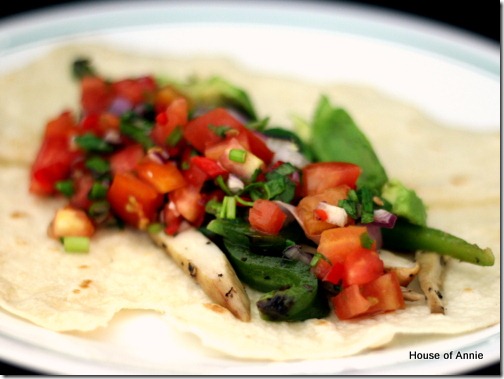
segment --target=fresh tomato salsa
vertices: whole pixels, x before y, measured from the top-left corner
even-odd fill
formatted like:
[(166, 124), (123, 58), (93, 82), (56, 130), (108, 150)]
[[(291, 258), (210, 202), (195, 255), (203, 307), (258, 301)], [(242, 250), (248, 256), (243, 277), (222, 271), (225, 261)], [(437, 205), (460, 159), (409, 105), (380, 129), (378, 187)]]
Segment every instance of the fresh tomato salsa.
[[(76, 111), (65, 110), (47, 123), (38, 153), (31, 168), (30, 191), (38, 196), (63, 196), (68, 203), (55, 214), (49, 229), (50, 236), (61, 240), (68, 252), (88, 250), (94, 234), (102, 228), (127, 227), (147, 232), (158, 230), (175, 237), (184, 228), (198, 228), (210, 238), (233, 238), (236, 243), (244, 235), (254, 240), (250, 250), (265, 257), (257, 260), (260, 264), (275, 256), (279, 263), (288, 260), (302, 260), (307, 274), (327, 292), (317, 291), (341, 320), (399, 310), (405, 307), (400, 283), (394, 271), (387, 271), (379, 254), (383, 230), (393, 230), (397, 219), (407, 217), (393, 213), (393, 204), (382, 195), (380, 188), (388, 179), (381, 167), (373, 171), (369, 166), (380, 163), (347, 159), (318, 159), (330, 152), (317, 153), (316, 145), (302, 140), (291, 130), (269, 127), (267, 118), (259, 120), (246, 93), (221, 79), (186, 86), (149, 76), (112, 80), (100, 76), (87, 60), (77, 60), (73, 67), (76, 80), (80, 87), (80, 109)], [(247, 282), (247, 271), (239, 266), (246, 284), (253, 286), (254, 280)], [(195, 91), (206, 84), (211, 91)], [(317, 315), (306, 310), (304, 319)], [(201, 93), (213, 93), (211, 99)], [(355, 131), (356, 138), (366, 138)], [(296, 320), (303, 319), (299, 311)]]

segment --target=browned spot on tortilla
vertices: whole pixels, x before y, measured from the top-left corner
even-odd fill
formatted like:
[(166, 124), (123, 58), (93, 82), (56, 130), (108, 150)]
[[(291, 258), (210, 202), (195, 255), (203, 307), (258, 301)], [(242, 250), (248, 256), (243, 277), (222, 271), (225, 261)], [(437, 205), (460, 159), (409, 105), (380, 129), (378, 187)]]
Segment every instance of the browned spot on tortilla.
[(16, 244), (20, 246), (26, 246), (28, 244), (27, 241), (20, 237), (16, 237)]
[(93, 281), (89, 279), (85, 279), (87, 280), (83, 280), (80, 284), (79, 287), (84, 289), (89, 287), (92, 282)]
[(213, 303), (207, 303), (203, 305), (210, 310), (215, 312), (218, 313), (225, 313), (229, 311), (225, 308), (217, 304)]
[(78, 289), (74, 289), (72, 292), (76, 294), (80, 293), (80, 290)]
[(321, 326), (327, 326), (331, 324), (332, 323), (326, 320), (320, 319), (315, 321), (315, 324)]
[(450, 178), (451, 185), (452, 184), (456, 186), (460, 186), (466, 184), (468, 180), (468, 177), (464, 175), (455, 175)]
[(471, 288), (467, 287), (463, 289), (465, 290), (463, 291), (467, 292), (471, 292), (474, 290)]
[(80, 265), (79, 268), (81, 269), (85, 269), (90, 267), (87, 265)]
[(10, 215), (11, 218), (13, 219), (17, 219), (24, 218), (28, 216), (28, 213), (21, 211), (13, 211)]

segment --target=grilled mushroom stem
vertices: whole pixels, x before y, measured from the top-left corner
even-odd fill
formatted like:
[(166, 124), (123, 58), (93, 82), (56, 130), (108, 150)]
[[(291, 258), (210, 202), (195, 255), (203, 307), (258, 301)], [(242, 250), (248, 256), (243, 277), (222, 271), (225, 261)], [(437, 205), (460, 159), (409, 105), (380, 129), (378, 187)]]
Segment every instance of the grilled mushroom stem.
[(443, 296), (441, 291), (442, 287), (444, 270), (444, 263), (441, 256), (438, 254), (430, 252), (424, 252), (420, 251), (416, 253), (416, 259), (420, 266), (420, 270), (418, 274), (419, 284), (427, 299), (431, 313), (437, 313), (444, 314), (445, 310), (443, 303)]
[(420, 270), (420, 265), (415, 261), (415, 265), (411, 267), (393, 267), (385, 266), (385, 271), (389, 272), (394, 270), (401, 286), (406, 287), (415, 279)]

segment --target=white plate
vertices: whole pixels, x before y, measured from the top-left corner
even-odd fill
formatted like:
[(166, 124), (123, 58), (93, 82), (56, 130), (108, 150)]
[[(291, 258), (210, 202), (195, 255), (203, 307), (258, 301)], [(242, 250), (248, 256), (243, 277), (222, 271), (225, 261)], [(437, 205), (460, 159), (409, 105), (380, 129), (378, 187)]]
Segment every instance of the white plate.
[[(495, 130), (500, 123), (500, 59), (498, 46), (471, 36), (432, 24), (370, 9), (324, 3), (304, 2), (281, 3), (269, 2), (174, 2), (94, 2), (59, 8), (12, 19), (0, 25), (0, 73), (6, 72), (64, 41), (104, 41), (142, 51), (159, 51), (178, 54), (207, 53), (224, 54), (255, 70), (319, 81), (346, 81), (366, 83), (415, 104), (440, 120), (467, 128)], [(461, 336), (443, 338), (423, 337), (412, 347), (400, 339), (391, 347), (349, 358), (319, 362), (271, 363), (239, 361), (220, 356), (201, 347), (196, 339), (172, 330), (154, 313), (127, 311), (115, 318), (110, 328), (89, 338), (53, 333), (0, 311), (0, 359), (41, 371), (58, 374), (380, 374), (451, 374), (464, 372), (497, 362), (500, 358), (500, 326)], [(453, 352), (482, 353), (483, 359), (456, 361), (450, 359), (414, 360), (409, 357), (412, 351), (449, 353)]]

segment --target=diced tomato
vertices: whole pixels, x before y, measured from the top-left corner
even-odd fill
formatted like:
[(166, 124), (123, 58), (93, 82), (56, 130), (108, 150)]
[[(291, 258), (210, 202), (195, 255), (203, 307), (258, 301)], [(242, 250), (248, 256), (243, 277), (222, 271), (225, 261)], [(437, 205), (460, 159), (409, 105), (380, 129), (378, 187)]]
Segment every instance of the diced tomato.
[(119, 131), (119, 124), (120, 122), (119, 117), (111, 113), (105, 113), (99, 114), (95, 113), (91, 113), (84, 116), (80, 122), (81, 133), (90, 132), (94, 133), (96, 136), (103, 137), (108, 131), (113, 130)]
[(367, 228), (363, 226), (355, 226), (351, 225), (346, 227), (338, 227), (326, 230), (322, 232), (319, 245), (317, 251), (328, 259), (320, 259), (314, 269), (315, 274), (319, 278), (324, 278), (331, 269), (331, 263), (340, 263), (345, 264), (346, 257), (355, 252), (362, 251), (370, 251), (362, 246), (361, 238), (362, 234), (367, 233)]
[[(156, 113), (163, 112), (171, 103), (173, 101), (184, 96), (182, 93), (173, 87), (169, 86), (165, 86), (157, 91), (155, 97), (154, 101)], [(186, 97), (186, 99), (190, 108), (191, 105)]]
[(397, 276), (393, 271), (380, 276), (376, 279), (370, 282), (360, 286), (355, 284), (348, 287), (332, 299), (336, 315), (342, 320), (350, 319), (355, 317), (397, 310), (405, 307), (404, 299)]
[[(329, 270), (325, 275), (324, 277), (319, 277), (324, 281), (325, 281), (338, 285), (342, 284), (345, 276), (345, 270), (344, 265), (340, 262), (332, 262), (330, 266)], [(314, 269), (315, 274), (317, 275), (319, 270), (320, 271), (321, 271), (320, 267)]]
[(157, 86), (155, 81), (150, 75), (137, 78), (130, 78), (117, 81), (111, 84), (116, 96), (126, 99), (132, 103), (132, 105), (137, 105), (147, 101), (151, 101), (154, 97)]
[(179, 212), (174, 209), (173, 210), (174, 206), (172, 207), (173, 204), (167, 203), (163, 209), (163, 219), (165, 226), (164, 232), (169, 235), (174, 235), (178, 232), (183, 219)]
[(235, 133), (239, 133), (239, 129), (243, 127), (240, 121), (236, 119), (233, 115), (223, 108), (216, 108), (190, 121), (184, 129), (184, 138), (197, 150), (201, 153), (204, 153), (206, 147), (213, 145), (223, 139), (225, 137), (219, 135), (213, 128), (216, 127), (224, 127), (237, 130)]
[(344, 262), (344, 286), (349, 286), (355, 284), (359, 285), (368, 283), (380, 277), (384, 272), (384, 265), (377, 252), (373, 250), (364, 249), (360, 249), (354, 251), (347, 255)]
[(152, 131), (151, 136), (153, 140), (157, 145), (164, 146), (167, 144), (167, 140), (177, 127), (182, 127), (186, 125), (188, 120), (188, 107), (187, 100), (183, 96), (172, 101), (165, 111), (160, 114), (161, 116), (156, 123)]
[(49, 121), (46, 125), (43, 138), (45, 140), (55, 138), (61, 138), (67, 140), (77, 133), (76, 124), (73, 113), (69, 111), (63, 111), (60, 115)]
[(130, 173), (117, 173), (114, 177), (107, 195), (108, 200), (114, 213), (118, 215), (123, 220), (129, 224), (140, 229), (144, 229), (148, 224), (156, 220), (158, 210), (162, 203), (163, 197), (152, 186)]
[(199, 226), (203, 220), (205, 212), (205, 204), (203, 196), (200, 192), (200, 189), (191, 185), (189, 185), (179, 188), (169, 193), (169, 198), (175, 205), (177, 210), (186, 220), (195, 225)]
[(347, 198), (350, 187), (343, 185), (333, 188), (327, 189), (321, 193), (316, 195), (307, 196), (302, 199), (301, 200), (296, 208), (297, 213), (303, 224), (303, 228), (308, 235), (319, 235), (325, 230), (330, 229), (335, 227), (335, 225), (329, 223), (321, 220), (314, 212), (320, 202), (325, 202), (331, 205), (337, 205), (340, 200)]
[(264, 139), (260, 137), (257, 133), (245, 127), (243, 127), (238, 130), (240, 130), (240, 134), (245, 134), (248, 140), (249, 150), (260, 159), (266, 163), (267, 165), (270, 164), (275, 154), (268, 148), (266, 143)]
[(301, 192), (302, 196), (315, 195), (321, 193), (328, 188), (332, 188), (343, 185), (349, 186), (351, 188), (355, 188), (357, 180), (362, 171), (360, 167), (352, 163), (340, 162), (318, 162), (307, 165), (302, 169)]
[(189, 168), (183, 171), (183, 175), (187, 183), (192, 186), (198, 189), (201, 189), (206, 181), (209, 179), (209, 176), (197, 165), (190, 163)]
[(197, 156), (191, 157), (190, 163), (196, 166), (202, 170), (208, 177), (208, 178), (213, 179), (221, 175), (225, 175), (229, 172), (223, 168), (218, 162), (212, 159), (205, 157)]
[(250, 210), (249, 215), (249, 221), (252, 227), (264, 233), (276, 235), (282, 229), (286, 216), (278, 204), (272, 201), (260, 199), (255, 201), (253, 206)]
[(366, 314), (373, 305), (373, 300), (366, 297), (362, 294), (359, 285), (353, 285), (344, 289), (337, 295), (331, 299), (336, 314), (340, 320), (347, 320)]
[(143, 158), (144, 158), (145, 154), (143, 147), (139, 144), (132, 144), (115, 153), (110, 157), (109, 161), (111, 170), (114, 175), (120, 173), (128, 172), (132, 171)]
[[(218, 161), (223, 168), (237, 176), (243, 179), (250, 179), (258, 169), (265, 170), (265, 163), (251, 152), (246, 150), (246, 149), (236, 138), (232, 138), (227, 141), (227, 145), (224, 151), (219, 157)], [(244, 161), (240, 162), (234, 161), (230, 156), (230, 152), (233, 150), (241, 150), (246, 152)]]
[(113, 92), (110, 84), (100, 77), (92, 76), (84, 76), (81, 81), (81, 104), (84, 114), (102, 113), (108, 109), (111, 103)]
[(404, 298), (402, 292), (399, 281), (395, 272), (389, 272), (382, 275), (376, 279), (362, 286), (362, 291), (363, 295), (369, 298), (374, 298), (379, 301), (369, 309), (369, 313), (374, 313), (392, 311), (398, 309), (403, 309), (405, 306)]
[(71, 196), (70, 200), (70, 204), (75, 207), (81, 209), (87, 210), (91, 206), (91, 201), (88, 197), (89, 191), (91, 190), (94, 180), (90, 174), (86, 174), (81, 176), (74, 180), (74, 187), (75, 191), (73, 195)]
[(159, 193), (164, 194), (182, 187), (186, 184), (185, 180), (182, 174), (173, 163), (162, 164), (152, 161), (146, 160), (139, 163), (136, 167), (136, 171), (139, 177), (153, 186)]
[(247, 136), (242, 133), (240, 134), (232, 135), (225, 138), (219, 142), (213, 144), (206, 147), (204, 152), (204, 156), (211, 159), (218, 161), (221, 157), (226, 151), (231, 144), (233, 144), (233, 140), (238, 142), (243, 149), (250, 151), (249, 142)]
[(31, 169), (30, 182), (30, 192), (39, 195), (52, 195), (55, 191), (54, 185), (59, 181), (68, 178), (73, 163), (82, 156), (82, 152), (71, 147), (71, 136), (76, 133), (75, 128), (75, 123), (72, 116), (69, 112), (64, 112), (58, 117), (48, 122), (42, 143)]

